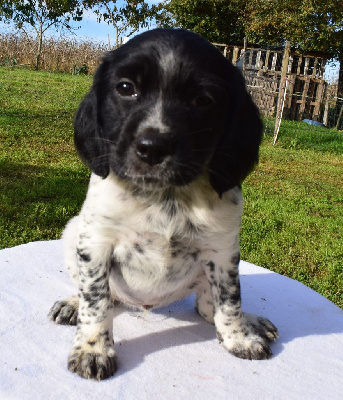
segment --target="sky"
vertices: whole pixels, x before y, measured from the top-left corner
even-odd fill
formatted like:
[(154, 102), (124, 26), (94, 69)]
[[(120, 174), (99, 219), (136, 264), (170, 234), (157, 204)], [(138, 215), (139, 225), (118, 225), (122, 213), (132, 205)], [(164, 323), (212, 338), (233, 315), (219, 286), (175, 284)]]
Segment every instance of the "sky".
[[(91, 12), (85, 12), (82, 21), (74, 23), (74, 27), (80, 27), (74, 31), (76, 35), (82, 39), (86, 38), (107, 43), (108, 43), (108, 34), (110, 37), (111, 43), (114, 44), (115, 39), (115, 35), (114, 28), (104, 22), (99, 23), (97, 22), (95, 13)], [(160, 3), (162, 0), (151, 0), (146, 2), (151, 5)], [(118, 7), (122, 1), (117, 1)]]

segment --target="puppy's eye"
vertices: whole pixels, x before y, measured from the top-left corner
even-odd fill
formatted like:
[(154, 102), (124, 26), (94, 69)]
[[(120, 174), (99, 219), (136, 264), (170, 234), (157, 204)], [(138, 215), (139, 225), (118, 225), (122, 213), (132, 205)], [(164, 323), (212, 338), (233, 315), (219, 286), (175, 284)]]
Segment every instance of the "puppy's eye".
[(195, 96), (193, 100), (192, 99), (192, 104), (198, 107), (205, 108), (210, 106), (214, 104), (214, 102), (213, 98), (206, 94), (200, 94), (196, 96)]
[(124, 81), (117, 84), (116, 89), (119, 94), (126, 97), (137, 97), (137, 93), (135, 87), (131, 82)]

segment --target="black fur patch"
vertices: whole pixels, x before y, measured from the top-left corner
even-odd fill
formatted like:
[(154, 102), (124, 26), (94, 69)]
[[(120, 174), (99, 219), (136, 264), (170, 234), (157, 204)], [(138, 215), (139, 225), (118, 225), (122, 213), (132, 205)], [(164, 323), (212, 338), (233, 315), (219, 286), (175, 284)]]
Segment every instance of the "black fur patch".
[(141, 246), (137, 243), (135, 243), (134, 246), (134, 248), (138, 253), (143, 254), (144, 252), (144, 251)]
[(91, 260), (90, 254), (89, 254), (82, 249), (77, 249), (77, 254), (81, 261), (86, 262), (90, 262)]
[(232, 256), (231, 261), (232, 264), (237, 265), (239, 264), (240, 260), (240, 252), (236, 253), (236, 254)]
[(211, 272), (214, 272), (215, 268), (215, 265), (213, 261), (209, 261), (206, 265), (209, 267)]

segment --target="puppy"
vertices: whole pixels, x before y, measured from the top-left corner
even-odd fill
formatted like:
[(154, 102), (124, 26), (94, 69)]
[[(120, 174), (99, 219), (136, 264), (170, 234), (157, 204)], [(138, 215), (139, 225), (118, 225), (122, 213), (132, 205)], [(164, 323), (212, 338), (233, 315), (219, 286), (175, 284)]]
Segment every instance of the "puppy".
[(196, 292), (195, 309), (207, 322), (214, 323), (218, 339), (229, 352), (238, 357), (248, 359), (266, 359), (272, 355), (268, 342), (277, 338), (277, 329), (268, 319), (242, 312), (238, 266), (240, 257), (238, 237), (242, 211), (241, 183), (257, 162), (261, 133), (261, 123), (258, 112), (246, 90), (242, 76), (220, 52), (204, 39), (189, 31), (157, 29), (143, 33), (119, 48), (108, 53), (95, 74), (93, 86), (81, 104), (75, 119), (75, 144), (80, 156), (92, 171), (88, 193), (80, 214), (69, 222), (63, 234), (67, 270), (79, 287), (79, 295), (56, 303), (50, 311), (50, 318), (58, 324), (77, 324), (77, 331), (67, 368), (85, 378), (104, 379), (114, 374), (117, 368), (116, 356), (113, 344), (113, 317), (114, 299), (143, 311), (163, 306)]

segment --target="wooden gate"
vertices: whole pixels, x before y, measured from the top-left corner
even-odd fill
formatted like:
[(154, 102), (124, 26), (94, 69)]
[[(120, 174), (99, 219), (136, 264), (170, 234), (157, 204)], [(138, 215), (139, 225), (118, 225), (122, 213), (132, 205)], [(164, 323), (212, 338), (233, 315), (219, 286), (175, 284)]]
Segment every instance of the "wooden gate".
[(327, 84), (323, 79), (317, 78), (313, 78), (310, 76), (298, 76), (294, 74), (287, 75), (288, 83), (284, 108), (284, 118), (294, 120), (301, 120), (305, 118), (317, 121), (319, 121), (323, 111), (324, 97)]

